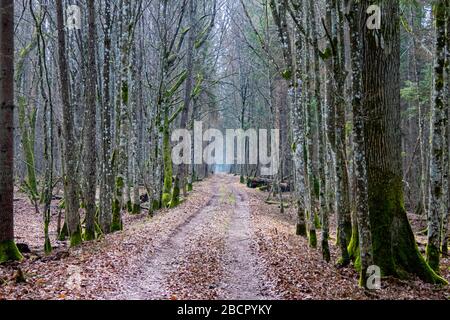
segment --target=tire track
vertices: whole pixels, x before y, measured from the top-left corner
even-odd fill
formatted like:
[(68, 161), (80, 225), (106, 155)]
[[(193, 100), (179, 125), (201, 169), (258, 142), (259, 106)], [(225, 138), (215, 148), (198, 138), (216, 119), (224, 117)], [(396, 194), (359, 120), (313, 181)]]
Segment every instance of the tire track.
[(226, 242), (226, 251), (224, 259), (224, 277), (221, 286), (224, 295), (219, 298), (229, 300), (253, 300), (276, 299), (269, 291), (265, 274), (265, 269), (256, 249), (250, 217), (250, 209), (246, 192), (241, 190), (240, 186), (233, 186), (232, 191), (236, 198), (236, 204), (233, 212)]
[[(201, 235), (203, 225), (208, 221), (206, 217), (212, 214), (218, 203), (218, 195), (214, 194), (202, 208), (192, 215), (182, 224), (176, 227), (165, 240), (159, 245), (157, 250), (143, 263), (142, 270), (139, 275), (134, 276), (134, 280), (124, 282), (119, 294), (110, 298), (116, 300), (149, 300), (170, 299), (170, 292), (167, 287), (168, 278), (175, 269), (179, 268), (185, 257), (188, 252), (186, 248), (191, 241)], [(212, 190), (217, 190), (216, 182), (213, 182)]]

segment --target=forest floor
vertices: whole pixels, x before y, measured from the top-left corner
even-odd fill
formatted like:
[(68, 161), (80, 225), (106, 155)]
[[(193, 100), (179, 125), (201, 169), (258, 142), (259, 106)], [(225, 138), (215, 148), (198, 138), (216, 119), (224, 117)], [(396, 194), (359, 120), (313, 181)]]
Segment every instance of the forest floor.
[[(382, 278), (382, 289), (375, 291), (365, 291), (358, 287), (358, 273), (351, 267), (338, 269), (331, 263), (327, 263), (322, 260), (320, 249), (310, 248), (306, 239), (295, 236), (295, 209), (290, 207), (283, 215), (277, 206), (264, 203), (268, 194), (239, 184), (239, 178), (227, 175), (216, 175), (195, 185), (195, 189), (181, 205), (175, 209), (158, 211), (152, 219), (144, 212), (136, 216), (124, 215), (125, 230), (69, 250), (66, 243), (53, 241), (55, 249), (51, 255), (45, 257), (41, 248), (43, 242), (41, 217), (33, 213), (34, 209), (23, 195), (16, 195), (16, 228), (17, 242), (29, 244), (32, 253), (25, 254), (24, 262), (0, 266), (0, 299), (250, 299), (450, 299), (450, 288), (425, 284), (417, 279), (402, 281), (390, 278)], [(450, 262), (448, 258), (442, 260), (441, 275), (450, 280)], [(331, 245), (332, 261), (337, 261), (339, 254), (335, 243), (335, 234), (332, 233)], [(411, 217), (413, 228), (418, 232), (423, 230), (423, 219)], [(52, 218), (50, 236), (55, 240), (57, 215)], [(19, 269), (24, 272), (26, 283), (17, 283), (17, 273)], [(424, 238), (418, 235), (419, 247), (423, 250)]]

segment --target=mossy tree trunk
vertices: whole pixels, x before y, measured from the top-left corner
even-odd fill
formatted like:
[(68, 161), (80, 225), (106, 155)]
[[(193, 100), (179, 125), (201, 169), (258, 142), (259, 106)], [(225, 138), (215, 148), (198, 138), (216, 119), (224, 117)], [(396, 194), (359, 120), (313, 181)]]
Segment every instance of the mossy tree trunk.
[(169, 203), (171, 199), (171, 195), (173, 182), (173, 167), (171, 153), (170, 130), (170, 126), (167, 111), (164, 115), (163, 136), (163, 151), (164, 171), (164, 175), (163, 198), (163, 206), (166, 207)]
[[(325, 103), (326, 121), (325, 125), (328, 144), (327, 151), (327, 160), (328, 164), (327, 167), (326, 176), (328, 191), (327, 195), (328, 203), (328, 212), (332, 213), (337, 212), (337, 201), (336, 192), (337, 188), (336, 181), (336, 131), (335, 94), (335, 81), (333, 73), (333, 60), (331, 56), (327, 59), (325, 59), (326, 79), (325, 88)], [(325, 8), (325, 19), (324, 24), (327, 30), (332, 30), (333, 22), (333, 18), (331, 2), (327, 0)], [(323, 226), (323, 231), (328, 230), (329, 234), (329, 226)], [(330, 55), (333, 52), (329, 50)]]
[(184, 105), (183, 105), (171, 114), (169, 108), (175, 94), (185, 81), (189, 73), (185, 70), (179, 74), (171, 88), (164, 93), (164, 97), (162, 101), (163, 113), (162, 137), (163, 151), (164, 177), (162, 202), (163, 206), (168, 206), (170, 201), (172, 200), (173, 174), (172, 149), (171, 148), (171, 124), (176, 120), (178, 116), (184, 109)]
[[(192, 103), (192, 98), (194, 86), (194, 73), (195, 45), (197, 34), (197, 23), (196, 21), (197, 5), (195, 0), (189, 0), (189, 26), (190, 28), (188, 37), (186, 63), (187, 77), (185, 83), (184, 93), (183, 110), (181, 114), (180, 129), (186, 129), (188, 125), (190, 112)], [(177, 175), (181, 184), (181, 188), (183, 192), (183, 196), (187, 197), (188, 187), (187, 189), (188, 164), (183, 163), (179, 167), (179, 171)], [(176, 201), (177, 203), (178, 199), (171, 199)]]
[(14, 123), (14, 0), (4, 0), (0, 2), (0, 36), (2, 40), (0, 43), (0, 173), (0, 263), (8, 261), (20, 260), (22, 257), (14, 242), (14, 207), (13, 203), (14, 189), (14, 137), (13, 133)]
[(25, 186), (25, 191), (28, 195), (31, 201), (35, 207), (36, 213), (39, 213), (39, 199), (35, 163), (35, 131), (37, 111), (36, 107), (29, 108), (25, 97), (20, 97), (18, 100), (19, 120), (19, 124), (21, 135), (22, 149), (27, 171), (27, 175), (24, 182)]
[(351, 44), (352, 76), (352, 96), (353, 118), (353, 136), (354, 158), (355, 184), (355, 216), (352, 237), (349, 247), (349, 255), (355, 262), (356, 267), (360, 269), (360, 285), (365, 288), (367, 279), (367, 270), (373, 263), (373, 258), (372, 241), (368, 202), (367, 167), (365, 143), (364, 131), (366, 114), (361, 101), (362, 94), (361, 71), (361, 43), (359, 27), (361, 14), (359, 4), (356, 0), (352, 5), (349, 17)]
[(335, 86), (333, 93), (333, 100), (335, 104), (335, 141), (332, 142), (336, 155), (336, 175), (337, 179), (336, 184), (337, 212), (338, 236), (337, 241), (341, 251), (341, 255), (339, 263), (344, 266), (350, 262), (347, 246), (350, 241), (352, 230), (350, 211), (349, 186), (346, 148), (347, 150), (346, 123), (346, 102), (343, 95), (345, 86), (346, 73), (345, 66), (344, 26), (344, 17), (343, 8), (341, 0), (327, 0), (327, 10), (330, 10), (332, 35), (332, 56), (333, 74)]
[(428, 219), (428, 242), (426, 250), (427, 261), (432, 269), (439, 273), (441, 226), (441, 219), (446, 211), (444, 204), (445, 198), (443, 180), (447, 175), (445, 171), (446, 166), (445, 161), (445, 153), (448, 153), (448, 146), (446, 142), (445, 135), (447, 131), (448, 107), (444, 101), (444, 73), (446, 58), (446, 25), (448, 0), (439, 0), (434, 4), (435, 20), (436, 27), (435, 34), (435, 50), (436, 54), (434, 70), (434, 86), (432, 114), (432, 130), (430, 131), (431, 151), (430, 176), (430, 193)]
[(114, 182), (112, 154), (112, 134), (111, 111), (111, 104), (112, 102), (110, 90), (111, 82), (111, 52), (112, 10), (110, 1), (106, 1), (103, 15), (105, 20), (104, 25), (104, 41), (103, 45), (104, 49), (103, 58), (103, 82), (101, 122), (102, 152), (101, 156), (102, 162), (102, 172), (100, 188), (100, 206), (99, 221), (103, 233), (107, 234), (111, 232), (112, 218), (112, 202), (114, 187)]
[(308, 227), (309, 245), (315, 249), (317, 246), (317, 238), (315, 221), (318, 199), (318, 194), (316, 186), (317, 176), (317, 165), (315, 162), (315, 148), (314, 144), (315, 128), (315, 111), (313, 97), (309, 91), (313, 86), (311, 75), (311, 48), (309, 41), (305, 40), (311, 38), (311, 25), (310, 12), (308, 12), (308, 2), (304, 1), (301, 9), (304, 13), (302, 21), (305, 32), (305, 36), (303, 38), (303, 45), (305, 49), (303, 52), (303, 81), (305, 84), (305, 90), (303, 90), (303, 103), (304, 107), (306, 128), (305, 145), (305, 159), (307, 170), (308, 186), (310, 205), (308, 209), (307, 216), (309, 218)]
[[(367, 156), (368, 191), (368, 202), (373, 248), (373, 255), (374, 263), (381, 268), (382, 274), (386, 276), (390, 275), (403, 278), (414, 273), (424, 280), (433, 283), (445, 283), (444, 279), (440, 278), (429, 266), (418, 250), (412, 230), (408, 220), (404, 206), (401, 150), (400, 105), (400, 22), (399, 2), (393, 1), (375, 1), (363, 0), (360, 7), (362, 16), (360, 28), (362, 43), (362, 104), (367, 113), (365, 125), (365, 136)], [(368, 15), (365, 11), (372, 4), (381, 5), (382, 15), (382, 25), (381, 30), (372, 30), (365, 26)], [(382, 36), (384, 46), (378, 45)]]
[[(18, 97), (18, 116), (23, 156), (27, 171), (23, 189), (27, 194), (30, 200), (35, 207), (36, 214), (39, 214), (39, 202), (38, 187), (36, 175), (35, 160), (35, 133), (37, 114), (37, 107), (30, 104), (25, 96), (22, 95)], [(20, 92), (26, 92), (26, 79), (24, 76), (26, 65), (26, 60), (31, 52), (35, 49), (38, 44), (38, 30), (36, 30), (32, 37), (31, 41), (28, 45), (21, 49), (16, 63), (15, 80), (17, 86)]]
[(139, 163), (139, 148), (141, 147), (139, 144), (139, 127), (138, 122), (143, 120), (140, 118), (142, 107), (142, 75), (140, 70), (142, 70), (142, 55), (139, 51), (139, 48), (136, 43), (133, 50), (132, 77), (132, 109), (131, 151), (131, 159), (130, 163), (131, 169), (131, 211), (132, 214), (139, 214), (141, 211), (141, 207), (139, 183), (140, 170)]
[[(49, 227), (51, 219), (51, 204), (53, 195), (54, 157), (54, 147), (55, 143), (54, 130), (54, 109), (52, 97), (52, 90), (49, 79), (49, 73), (46, 56), (47, 45), (44, 39), (44, 34), (42, 28), (42, 24), (44, 17), (35, 14), (31, 5), (30, 10), (36, 27), (37, 49), (37, 54), (40, 91), (43, 102), (43, 119), (44, 141), (45, 175), (44, 184), (40, 203), (44, 204), (43, 212), (44, 232), (44, 252), (49, 255), (52, 249), (49, 233)], [(57, 232), (59, 237), (60, 229), (60, 223), (61, 211), (58, 218), (58, 228)]]
[(321, 94), (322, 80), (321, 82), (320, 61), (319, 52), (314, 48), (318, 48), (317, 17), (314, 0), (309, 0), (309, 10), (312, 21), (311, 27), (312, 29), (312, 34), (314, 54), (314, 69), (315, 79), (314, 94), (316, 103), (317, 113), (318, 147), (318, 159), (319, 163), (318, 167), (319, 187), (320, 216), (322, 224), (322, 238), (321, 240), (322, 254), (325, 261), (330, 261), (330, 253), (328, 241), (329, 235), (329, 218), (327, 192), (327, 182), (326, 178), (327, 174), (327, 166), (326, 157), (327, 143), (324, 128), (324, 123), (325, 119)]
[(96, 57), (96, 44), (97, 38), (95, 5), (94, 0), (88, 0), (88, 52), (86, 73), (87, 79), (86, 103), (85, 120), (86, 129), (84, 150), (85, 150), (84, 162), (86, 184), (84, 196), (86, 216), (85, 235), (85, 240), (89, 241), (95, 239), (96, 235), (95, 229), (96, 211), (97, 163), (96, 125), (97, 95), (97, 76), (96, 72), (97, 68)]
[(82, 241), (81, 232), (81, 228), (79, 210), (79, 201), (77, 192), (78, 188), (77, 181), (77, 166), (76, 151), (73, 126), (74, 128), (73, 112), (70, 100), (70, 93), (69, 89), (70, 83), (68, 71), (68, 63), (66, 55), (67, 51), (65, 30), (63, 5), (62, 0), (57, 0), (56, 4), (58, 39), (59, 77), (60, 75), (60, 88), (62, 100), (63, 118), (62, 124), (63, 130), (63, 156), (65, 173), (64, 182), (65, 205), (67, 224), (71, 246), (75, 246), (80, 245)]
[(175, 71), (179, 70), (176, 67), (179, 63), (182, 57), (180, 53), (187, 32), (189, 32), (189, 28), (185, 29), (181, 28), (188, 4), (186, 1), (182, 7), (179, 14), (179, 18), (175, 26), (176, 32), (172, 33), (167, 31), (173, 26), (168, 24), (168, 15), (169, 5), (166, 0), (161, 3), (161, 12), (163, 21), (161, 27), (161, 32), (160, 81), (157, 102), (158, 114), (156, 124), (160, 131), (158, 135), (162, 140), (162, 151), (163, 183), (161, 204), (165, 207), (169, 205), (172, 197), (173, 169), (171, 143), (171, 125), (178, 117), (184, 108), (184, 104), (173, 112), (173, 107), (179, 105), (175, 101), (178, 91), (185, 82), (188, 76), (188, 71), (184, 70), (179, 74), (174, 76)]
[[(441, 250), (443, 256), (448, 256), (448, 247), (450, 235), (449, 233), (450, 213), (450, 194), (449, 190), (450, 186), (450, 162), (447, 156), (447, 167), (446, 169), (448, 174), (447, 179), (447, 211), (443, 213), (442, 221)], [(448, 116), (450, 119), (450, 108), (448, 108), (450, 104), (450, 3), (448, 3), (447, 11), (446, 24), (447, 28), (446, 45), (447, 50), (446, 51), (447, 55), (446, 56), (447, 61), (446, 62), (446, 94), (447, 94), (445, 102), (447, 107)], [(450, 127), (447, 128), (447, 143), (450, 143)], [(448, 156), (450, 153), (449, 151), (446, 155)], [(447, 125), (450, 125), (448, 122)]]
[[(427, 187), (427, 176), (428, 162), (426, 152), (426, 146), (425, 144), (428, 140), (424, 133), (425, 131), (425, 126), (429, 124), (427, 120), (424, 103), (421, 100), (420, 86), (420, 68), (418, 64), (418, 57), (419, 49), (418, 40), (416, 37), (412, 37), (411, 60), (412, 58), (412, 71), (413, 81), (416, 88), (414, 96), (414, 104), (417, 110), (418, 143), (419, 145), (419, 173), (420, 177), (419, 186), (419, 198), (414, 212), (419, 215), (425, 214), (428, 207), (427, 199), (429, 194), (429, 191)], [(410, 13), (411, 19), (410, 23), (412, 34), (417, 34), (418, 30), (418, 21), (416, 9), (414, 6), (410, 6)]]
[[(291, 36), (288, 28), (286, 16), (287, 10), (286, 4), (280, 1), (270, 0), (269, 4), (271, 13), (277, 28), (279, 38), (282, 44), (284, 61), (285, 67), (282, 73), (282, 77), (289, 83), (290, 109), (291, 115), (290, 119), (293, 138), (292, 148), (295, 172), (296, 194), (298, 207), (296, 233), (301, 236), (307, 236), (306, 212), (310, 210), (311, 205), (308, 179), (308, 171), (306, 150), (307, 146), (305, 127), (306, 127), (306, 116), (303, 101), (302, 73), (303, 49), (303, 35), (300, 29), (302, 27), (298, 24), (294, 34), (295, 54), (293, 55)], [(300, 10), (300, 3), (295, 2), (296, 9), (295, 14), (297, 21), (303, 21), (301, 20), (303, 10)], [(269, 87), (272, 87), (270, 74), (269, 76)], [(244, 11), (251, 22), (248, 11)]]
[(172, 197), (169, 206), (170, 208), (174, 208), (178, 206), (180, 203), (180, 198), (179, 200), (180, 194), (180, 181), (178, 175), (175, 179), (172, 195)]
[(129, 25), (130, 15), (130, 8), (131, 4), (126, 1), (121, 1), (121, 10), (119, 14), (119, 23), (121, 32), (120, 39), (120, 86), (118, 122), (118, 145), (115, 151), (114, 160), (116, 172), (114, 197), (112, 207), (112, 222), (111, 231), (119, 231), (123, 229), (122, 216), (122, 209), (126, 203), (124, 203), (124, 195), (128, 180), (127, 172), (128, 164), (128, 150), (129, 118), (129, 86), (128, 79), (130, 67), (129, 63), (130, 49), (131, 29)]

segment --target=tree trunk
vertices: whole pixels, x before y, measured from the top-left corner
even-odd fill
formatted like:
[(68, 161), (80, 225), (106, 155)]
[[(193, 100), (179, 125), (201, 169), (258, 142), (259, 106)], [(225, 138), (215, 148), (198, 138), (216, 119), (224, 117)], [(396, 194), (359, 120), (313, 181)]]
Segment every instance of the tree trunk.
[[(319, 163), (318, 167), (319, 181), (320, 190), (319, 188), (320, 213), (322, 225), (322, 237), (321, 241), (322, 253), (324, 260), (328, 262), (330, 261), (330, 253), (328, 241), (329, 235), (329, 214), (328, 210), (329, 208), (326, 195), (327, 195), (326, 172), (327, 167), (326, 156), (326, 152), (327, 148), (324, 127), (324, 122), (325, 118), (324, 113), (321, 94), (321, 84), (320, 63), (318, 51), (315, 49), (314, 61), (315, 87), (314, 88), (318, 114), (317, 115), (318, 120), (317, 124), (319, 144)], [(317, 22), (317, 16), (314, 1), (310, 0), (309, 4), (312, 20), (312, 27), (313, 47), (318, 49)]]
[[(441, 247), (442, 255), (448, 256), (448, 244), (450, 236), (449, 234), (450, 212), (450, 162), (447, 157), (447, 168), (446, 168), (448, 176), (447, 185), (447, 209), (442, 219), (442, 238)], [(447, 76), (446, 91), (447, 95), (445, 101), (447, 105), (447, 117), (450, 118), (450, 108), (448, 108), (450, 101), (450, 12), (447, 10), (447, 35), (446, 39), (447, 53), (446, 60), (447, 58), (446, 69)], [(450, 127), (448, 122), (446, 129), (447, 133), (447, 156), (450, 156)]]
[(141, 71), (142, 67), (140, 59), (138, 63), (137, 54), (138, 56), (138, 50), (137, 46), (134, 46), (133, 51), (133, 56), (131, 70), (131, 90), (132, 94), (131, 103), (132, 107), (131, 120), (131, 145), (130, 143), (131, 151), (131, 164), (131, 190), (131, 214), (138, 214), (141, 212), (141, 208), (139, 184), (139, 163), (138, 158), (139, 138), (139, 128), (138, 124), (140, 112), (141, 101), (140, 96), (142, 88), (140, 84), (142, 82)]
[(335, 84), (334, 98), (335, 106), (335, 122), (336, 140), (335, 144), (336, 156), (336, 168), (337, 186), (336, 191), (337, 205), (338, 241), (341, 252), (341, 258), (339, 262), (343, 267), (350, 262), (347, 246), (350, 240), (352, 229), (350, 211), (349, 187), (346, 152), (347, 147), (346, 138), (346, 102), (344, 96), (345, 81), (346, 77), (345, 64), (344, 39), (344, 23), (341, 0), (331, 0), (332, 23), (334, 24), (333, 44), (334, 48), (333, 57), (333, 65)]
[(112, 231), (119, 231), (123, 229), (122, 216), (122, 209), (126, 203), (124, 203), (124, 195), (126, 191), (128, 182), (127, 170), (128, 164), (128, 152), (129, 114), (129, 86), (128, 82), (129, 62), (129, 28), (130, 4), (126, 1), (121, 1), (120, 24), (121, 28), (120, 43), (120, 93), (119, 97), (120, 103), (118, 118), (119, 122), (118, 135), (118, 145), (115, 152), (114, 159), (116, 164), (115, 181), (115, 188), (112, 213)]
[(307, 188), (305, 169), (305, 158), (304, 154), (305, 150), (305, 137), (304, 128), (305, 122), (301, 99), (302, 94), (301, 67), (300, 65), (302, 60), (302, 41), (301, 41), (299, 32), (297, 29), (295, 42), (296, 46), (295, 54), (296, 58), (296, 66), (294, 79), (288, 93), (291, 95), (291, 123), (293, 138), (293, 157), (295, 170), (296, 192), (298, 209), (297, 216), (296, 234), (302, 236), (307, 236), (305, 216), (306, 209), (309, 208), (309, 192)]
[(63, 5), (62, 0), (56, 0), (58, 39), (59, 72), (60, 74), (60, 87), (62, 100), (63, 120), (62, 126), (63, 130), (63, 159), (66, 175), (64, 179), (65, 208), (67, 225), (69, 233), (71, 246), (76, 246), (82, 243), (81, 228), (79, 210), (79, 199), (78, 199), (76, 151), (73, 129), (74, 124), (73, 119), (73, 115), (70, 100), (70, 91), (69, 87), (70, 83), (68, 71), (68, 64), (66, 54), (67, 50), (66, 45)]
[(440, 220), (444, 213), (444, 188), (443, 184), (445, 165), (444, 160), (447, 149), (445, 136), (448, 112), (447, 107), (444, 101), (444, 72), (446, 57), (445, 46), (446, 48), (446, 20), (447, 0), (439, 0), (435, 5), (436, 34), (435, 43), (436, 54), (434, 72), (434, 81), (433, 120), (433, 124), (430, 136), (431, 144), (430, 187), (430, 194), (428, 218), (428, 242), (426, 251), (427, 261), (432, 269), (436, 272), (439, 272), (440, 250), (440, 235), (441, 231)]
[(359, 27), (360, 27), (360, 10), (358, 2), (353, 2), (350, 15), (351, 45), (352, 73), (353, 77), (352, 86), (353, 125), (354, 163), (355, 176), (356, 182), (355, 189), (355, 200), (357, 231), (358, 237), (352, 240), (358, 242), (355, 247), (359, 248), (359, 256), (355, 251), (356, 259), (355, 265), (360, 268), (360, 285), (365, 288), (367, 279), (367, 270), (369, 266), (373, 265), (373, 257), (371, 231), (368, 202), (367, 169), (365, 144), (364, 135), (364, 120), (366, 116), (365, 110), (361, 102), (362, 93), (361, 72), (361, 43)]
[(100, 225), (103, 233), (107, 234), (111, 232), (112, 217), (111, 213), (114, 181), (112, 161), (112, 143), (111, 110), (111, 96), (110, 92), (111, 76), (111, 33), (112, 29), (111, 12), (111, 3), (109, 0), (105, 2), (104, 14), (105, 18), (104, 41), (103, 74), (103, 83), (102, 120), (101, 126), (102, 138), (102, 177), (100, 195), (100, 199), (101, 203), (100, 208)]
[(14, 120), (14, 0), (1, 0), (0, 3), (0, 173), (0, 263), (8, 261), (21, 260), (22, 257), (14, 242), (14, 208), (13, 204), (14, 184)]
[(96, 41), (97, 41), (95, 5), (94, 0), (88, 0), (88, 36), (87, 79), (86, 102), (85, 122), (86, 128), (84, 149), (85, 147), (85, 166), (86, 184), (84, 197), (86, 214), (85, 240), (95, 240), (95, 227), (96, 205), (97, 167), (96, 124), (96, 109), (97, 85), (96, 72), (97, 68), (96, 61)]
[[(196, 30), (196, 1), (190, 0), (189, 3), (189, 20), (190, 27), (188, 39), (186, 58), (186, 64), (187, 76), (185, 85), (184, 102), (183, 100), (184, 105), (183, 110), (181, 114), (180, 129), (186, 129), (188, 124), (192, 98), (191, 99), (192, 94), (194, 78), (194, 49), (195, 41), (197, 33)], [(179, 170), (179, 179), (183, 193), (183, 197), (187, 197), (187, 188), (188, 164), (181, 164)]]
[(310, 209), (308, 213), (308, 225), (309, 245), (315, 249), (317, 246), (317, 238), (315, 221), (318, 197), (316, 183), (317, 164), (315, 163), (314, 134), (315, 112), (313, 105), (310, 92), (312, 86), (310, 66), (311, 61), (309, 39), (311, 35), (310, 27), (311, 21), (309, 12), (306, 0), (303, 4), (303, 10), (305, 13), (302, 20), (304, 21), (304, 28), (306, 31), (306, 35), (304, 39), (304, 44), (305, 48), (304, 53), (304, 62), (303, 66), (304, 72), (303, 76), (305, 87), (303, 91), (303, 96), (305, 109), (304, 110), (306, 118), (306, 150), (307, 179), (309, 187)]
[[(418, 49), (416, 37), (412, 37), (413, 46), (412, 51), (412, 64), (413, 68), (412, 72), (413, 74), (416, 93), (414, 98), (418, 115), (418, 134), (420, 159), (419, 164), (419, 173), (420, 177), (419, 188), (419, 200), (415, 212), (418, 214), (424, 214), (426, 211), (428, 206), (426, 201), (428, 188), (427, 187), (427, 165), (425, 153), (425, 138), (424, 131), (425, 117), (419, 90), (420, 86), (419, 71), (417, 57)], [(411, 7), (411, 23), (413, 34), (417, 34), (416, 25), (413, 5)]]
[[(367, 157), (368, 189), (368, 201), (373, 247), (374, 263), (380, 267), (383, 275), (390, 275), (405, 278), (410, 273), (418, 275), (421, 279), (433, 283), (446, 283), (429, 266), (419, 252), (404, 207), (401, 150), (400, 113), (400, 35), (399, 3), (394, 1), (383, 2), (382, 11), (382, 30), (372, 30), (367, 28), (365, 24), (368, 17), (365, 10), (373, 1), (363, 0), (361, 4), (362, 17), (361, 21), (362, 39), (362, 68), (363, 97), (362, 104), (367, 113), (367, 121), (365, 125), (365, 133)], [(382, 47), (379, 41), (383, 41)]]

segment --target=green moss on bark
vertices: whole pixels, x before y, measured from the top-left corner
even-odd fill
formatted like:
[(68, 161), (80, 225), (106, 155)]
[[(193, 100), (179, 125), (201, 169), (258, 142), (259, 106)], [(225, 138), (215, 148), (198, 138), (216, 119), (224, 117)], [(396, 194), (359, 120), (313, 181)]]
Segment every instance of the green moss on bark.
[(316, 230), (310, 230), (309, 233), (309, 243), (310, 247), (315, 248), (317, 247), (317, 239)]
[(118, 176), (116, 179), (115, 186), (115, 194), (114, 198), (112, 202), (112, 215), (111, 232), (121, 231), (123, 228), (121, 213), (122, 208), (121, 207), (121, 200), (123, 196), (123, 190), (125, 185), (124, 180), (122, 176)]
[(96, 231), (89, 231), (86, 229), (84, 233), (84, 237), (83, 237), (85, 241), (91, 241), (96, 239), (95, 232)]
[(163, 193), (162, 200), (162, 206), (163, 208), (167, 208), (169, 206), (171, 199), (171, 194), (169, 193)]
[(168, 116), (166, 113), (165, 115), (163, 133), (163, 151), (164, 173), (164, 182), (163, 193), (170, 194), (172, 191), (173, 171), (171, 153), (172, 152), (171, 147), (170, 140), (169, 121)]
[(297, 223), (296, 228), (296, 235), (305, 237), (307, 236), (307, 232), (306, 225), (305, 223)]
[(292, 71), (288, 69), (284, 70), (282, 72), (282, 77), (286, 80), (291, 80), (292, 76)]
[(141, 208), (140, 204), (133, 204), (132, 210), (132, 214), (137, 215), (135, 214), (140, 214), (141, 212)]
[(48, 210), (46, 213), (45, 211), (44, 228), (44, 250), (45, 254), (49, 254), (52, 252), (52, 248), (51, 243), (49, 236), (50, 215), (50, 213)]
[(131, 200), (128, 200), (127, 203), (127, 209), (128, 213), (132, 213), (133, 211), (133, 205)]
[(68, 231), (67, 224), (68, 223), (64, 222), (63, 226), (58, 236), (58, 240), (60, 241), (64, 241), (66, 240), (68, 236)]
[(372, 190), (369, 190), (369, 204), (370, 220), (372, 228), (372, 239), (374, 259), (374, 263), (381, 268), (382, 276), (393, 276), (403, 279), (408, 278), (410, 274), (415, 274), (424, 281), (436, 284), (447, 284), (447, 281), (438, 275), (433, 270), (427, 263), (424, 258), (419, 252), (416, 241), (407, 217), (403, 201), (403, 186), (402, 177), (395, 175), (378, 172), (378, 176), (379, 180), (376, 184), (372, 182)]
[(82, 227), (78, 226), (75, 232), (71, 233), (70, 238), (70, 247), (75, 247), (81, 245), (82, 241), (82, 233), (81, 228)]
[(10, 240), (11, 241), (5, 241), (0, 243), (0, 263), (3, 263), (13, 261), (21, 261), (23, 258), (22, 254), (21, 254), (16, 245), (14, 241)]
[(172, 208), (174, 208), (179, 205), (180, 201), (180, 182), (178, 177), (176, 177), (175, 180), (172, 196), (169, 207)]
[(439, 248), (438, 248), (433, 245), (429, 243), (428, 244), (426, 248), (426, 253), (427, 261), (430, 267), (437, 273), (439, 273), (439, 267), (440, 255)]
[(187, 191), (189, 192), (193, 191), (193, 184), (192, 183), (188, 183), (187, 186)]
[(161, 209), (161, 202), (158, 200), (152, 200), (152, 207), (153, 211), (157, 211), (157, 210)]
[(53, 249), (51, 245), (51, 242), (49, 237), (46, 237), (44, 243), (44, 251), (46, 255), (50, 254), (51, 253)]
[(356, 260), (359, 256), (359, 235), (357, 227), (357, 226), (356, 222), (355, 224), (352, 231), (352, 235), (349, 243), (347, 248), (350, 259), (354, 262), (356, 261)]
[(322, 240), (321, 244), (322, 250), (322, 256), (325, 262), (330, 262), (331, 258), (330, 252), (329, 245), (327, 237), (323, 239)]
[(316, 213), (314, 217), (314, 220), (315, 228), (320, 230), (322, 227), (320, 219), (318, 214)]
[(122, 221), (120, 211), (121, 211), (120, 204), (119, 200), (115, 199), (113, 200), (112, 217), (111, 232), (121, 231), (123, 227), (122, 225)]

